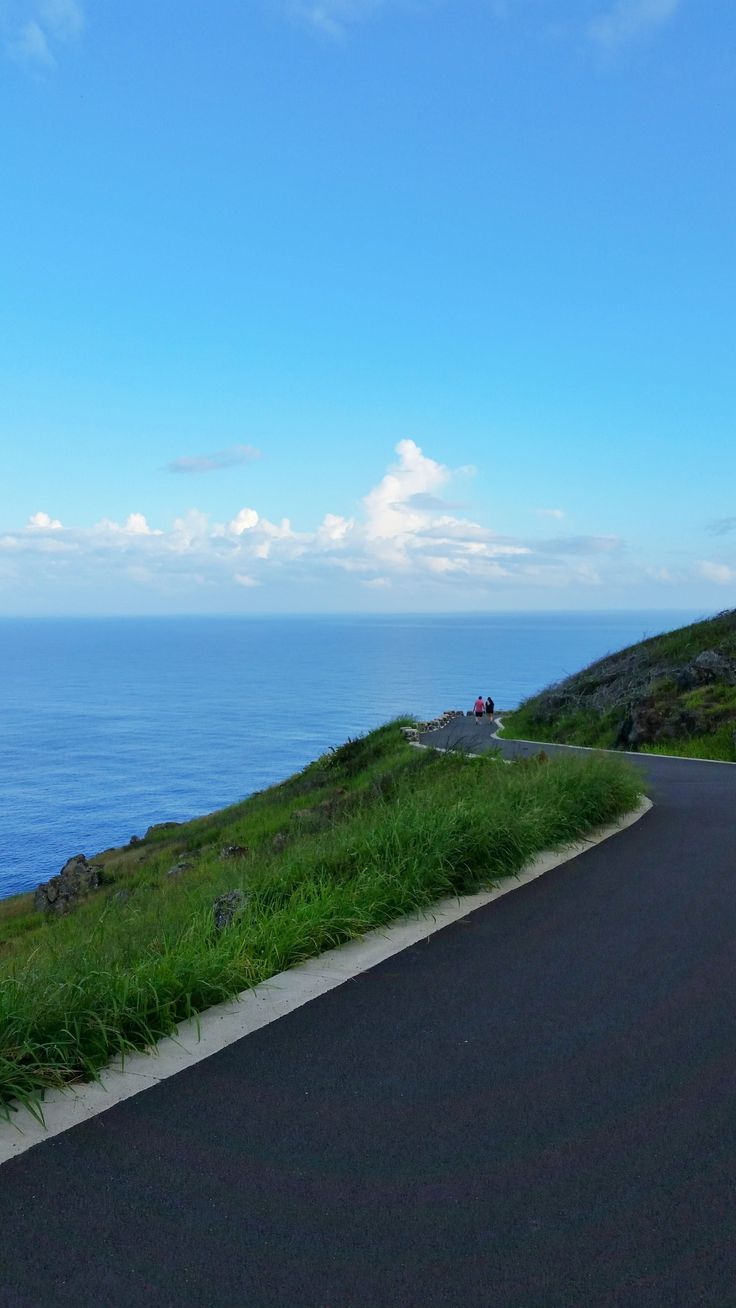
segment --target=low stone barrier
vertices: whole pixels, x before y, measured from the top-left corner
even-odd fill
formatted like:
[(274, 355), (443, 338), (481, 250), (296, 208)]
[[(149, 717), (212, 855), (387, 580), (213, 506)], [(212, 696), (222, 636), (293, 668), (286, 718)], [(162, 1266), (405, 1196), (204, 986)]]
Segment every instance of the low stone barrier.
[(463, 710), (448, 710), (436, 718), (425, 722), (417, 722), (414, 727), (401, 727), (402, 734), (409, 743), (418, 742), (420, 734), (439, 730), (455, 719), (464, 716)]

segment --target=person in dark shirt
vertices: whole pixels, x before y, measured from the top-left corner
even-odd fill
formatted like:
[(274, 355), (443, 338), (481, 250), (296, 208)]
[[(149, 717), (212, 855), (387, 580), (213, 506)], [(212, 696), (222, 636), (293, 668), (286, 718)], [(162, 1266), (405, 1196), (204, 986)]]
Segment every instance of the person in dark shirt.
[(485, 703), (485, 712), (490, 726), (493, 727), (493, 722), (495, 707), (494, 702), (491, 696), (487, 696)]

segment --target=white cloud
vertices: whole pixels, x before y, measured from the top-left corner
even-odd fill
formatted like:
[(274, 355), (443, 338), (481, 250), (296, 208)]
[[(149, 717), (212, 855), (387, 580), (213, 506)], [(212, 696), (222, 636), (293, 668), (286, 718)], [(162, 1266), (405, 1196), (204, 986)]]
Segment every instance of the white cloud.
[(370, 540), (397, 541), (400, 549), (407, 537), (422, 527), (428, 516), (428, 511), (415, 506), (414, 498), (419, 495), (431, 494), (445, 484), (451, 475), (449, 469), (425, 456), (419, 446), (412, 440), (401, 440), (395, 448), (400, 461), (390, 469), (378, 485), (363, 498), (366, 515), (365, 531)]
[(390, 579), (382, 576), (378, 576), (371, 579), (365, 579), (361, 581), (361, 585), (368, 589), (377, 590), (386, 589), (390, 588), (392, 584)]
[(203, 546), (209, 536), (209, 520), (206, 514), (195, 508), (187, 509), (185, 514), (175, 519), (168, 539), (171, 546), (177, 552), (189, 551), (195, 546)]
[(574, 579), (588, 586), (598, 586), (602, 584), (602, 579), (599, 571), (589, 563), (583, 563), (576, 566), (573, 573)]
[(384, 7), (385, 0), (289, 0), (288, 9), (293, 16), (331, 38), (338, 38), (342, 37), (348, 25), (365, 20)]
[(248, 507), (240, 509), (228, 526), (228, 531), (233, 535), (240, 536), (246, 531), (252, 530), (259, 523), (259, 514), (253, 509)]
[(534, 511), (537, 517), (544, 518), (548, 518), (557, 520), (561, 520), (565, 518), (565, 512), (558, 508), (539, 508)]
[(588, 34), (592, 39), (605, 48), (614, 49), (660, 28), (673, 18), (680, 6), (681, 0), (618, 0), (611, 8), (591, 21), (588, 26)]
[(321, 542), (329, 547), (341, 542), (345, 542), (354, 528), (354, 519), (347, 519), (340, 515), (327, 513), (318, 531), (318, 537)]
[(163, 535), (162, 531), (158, 529), (154, 531), (150, 528), (144, 515), (136, 512), (130, 514), (123, 525), (106, 518), (96, 525), (98, 530), (125, 535), (138, 536)]
[(44, 530), (62, 530), (62, 524), (60, 520), (51, 518), (49, 514), (43, 511), (39, 511), (30, 516), (27, 524), (29, 528)]
[(30, 69), (51, 69), (56, 65), (55, 48), (58, 44), (72, 42), (81, 36), (84, 26), (84, 15), (81, 5), (74, 0), (20, 0), (16, 5), (0, 5), (0, 25), (3, 31), (6, 51), (14, 60)]
[(677, 579), (669, 568), (661, 566), (645, 566), (643, 570), (646, 576), (655, 581), (665, 584), (675, 584)]
[(124, 530), (132, 534), (145, 535), (151, 534), (151, 530), (148, 525), (145, 516), (140, 513), (131, 513), (128, 517), (126, 521)]
[(446, 493), (462, 473), (428, 456), (414, 440), (399, 441), (392, 464), (363, 497), (358, 512), (349, 517), (333, 508), (304, 530), (295, 528), (287, 517), (271, 522), (253, 506), (233, 507), (232, 518), (218, 523), (193, 506), (163, 526), (155, 526), (139, 511), (130, 512), (121, 523), (104, 518), (91, 528), (65, 528), (45, 510), (32, 514), (25, 528), (0, 534), (0, 551), (7, 567), (36, 586), (43, 565), (54, 589), (60, 577), (100, 595), (111, 595), (120, 584), (186, 595), (187, 586), (213, 592), (230, 587), (230, 601), (239, 588), (280, 587), (293, 596), (315, 595), (315, 607), (331, 602), (333, 595), (348, 594), (351, 584), (367, 594), (392, 591), (416, 605), (418, 595), (436, 596), (439, 587), (474, 597), (491, 587), (528, 586), (552, 588), (598, 584), (621, 576), (623, 544), (616, 536), (584, 536), (553, 539), (516, 538), (499, 534), (471, 517), (448, 511)]
[(708, 581), (721, 585), (727, 585), (736, 582), (736, 569), (730, 567), (725, 564), (707, 560), (696, 562), (695, 571), (699, 576)]
[(49, 46), (46, 34), (40, 24), (35, 20), (31, 20), (23, 24), (15, 37), (8, 40), (7, 45), (8, 52), (17, 62), (32, 66), (49, 68), (54, 66), (56, 62)]
[(84, 27), (84, 15), (80, 5), (74, 0), (43, 0), (40, 6), (40, 14), (48, 30), (62, 40), (70, 40), (80, 37)]
[(404, 10), (411, 13), (420, 14), (430, 12), (446, 0), (282, 0), (283, 6), (292, 17), (328, 37), (338, 40), (343, 38), (348, 28), (372, 18), (382, 12)]
[(167, 464), (165, 470), (174, 473), (194, 475), (225, 469), (253, 462), (261, 457), (260, 451), (255, 447), (244, 444), (238, 444), (210, 454), (179, 457)]

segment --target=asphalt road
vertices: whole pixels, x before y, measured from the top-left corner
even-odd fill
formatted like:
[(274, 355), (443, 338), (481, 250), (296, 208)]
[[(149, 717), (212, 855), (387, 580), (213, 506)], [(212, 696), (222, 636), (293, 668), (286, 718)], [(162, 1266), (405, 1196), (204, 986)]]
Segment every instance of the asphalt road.
[[(627, 831), (188, 1070), (13, 1160), (0, 1169), (0, 1303), (4, 1308), (96, 1305), (358, 1308), (449, 1305), (467, 1308), (736, 1306), (736, 767), (653, 758), (639, 761), (650, 777), (655, 809)], [(467, 732), (470, 747), (490, 745), (490, 731), (469, 721), (432, 737), (438, 742)]]

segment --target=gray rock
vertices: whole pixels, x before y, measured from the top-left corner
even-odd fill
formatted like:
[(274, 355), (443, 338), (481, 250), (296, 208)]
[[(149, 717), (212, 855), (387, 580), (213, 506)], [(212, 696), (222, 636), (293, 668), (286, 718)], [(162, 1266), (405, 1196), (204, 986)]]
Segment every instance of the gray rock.
[(176, 879), (184, 873), (192, 868), (193, 864), (191, 860), (181, 859), (170, 868), (168, 870), (166, 874), (167, 878)]
[(249, 852), (248, 847), (237, 845), (228, 845), (221, 847), (219, 857), (222, 859), (229, 859), (242, 858), (247, 856)]
[(121, 888), (111, 896), (111, 903), (119, 905), (123, 905), (127, 903), (131, 896), (131, 891), (126, 888)]
[(250, 896), (240, 889), (234, 889), (218, 897), (213, 904), (213, 912), (215, 929), (220, 932), (229, 927), (242, 912), (249, 900)]
[(724, 681), (728, 684), (736, 684), (736, 662), (714, 650), (704, 650), (683, 667), (677, 670), (674, 675), (675, 685), (681, 690), (689, 690), (718, 681)]
[(129, 846), (133, 846), (138, 845), (142, 843), (142, 837), (137, 835), (133, 835), (128, 842)]
[(288, 843), (288, 838), (285, 832), (278, 832), (273, 836), (272, 846), (273, 850), (278, 853), (283, 851)]
[(47, 882), (39, 885), (34, 894), (34, 908), (40, 912), (50, 912), (60, 916), (70, 912), (81, 899), (85, 898), (100, 885), (99, 866), (89, 863), (83, 853), (69, 859), (58, 874)]
[(736, 663), (725, 656), (714, 650), (704, 650), (693, 659), (690, 666), (703, 683), (718, 680), (731, 680), (736, 672)]

